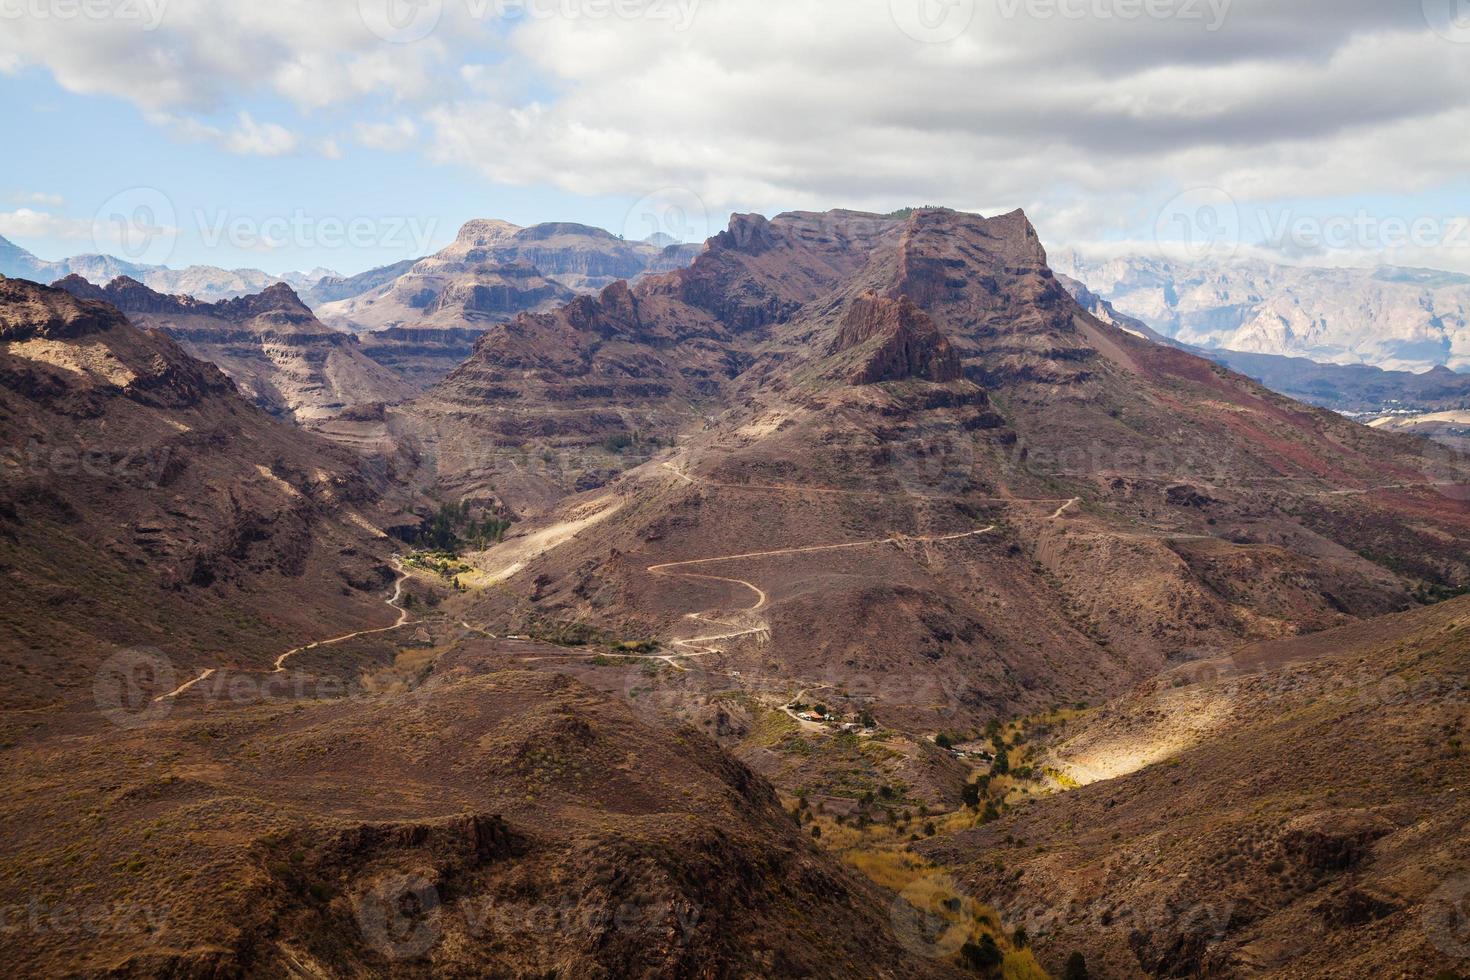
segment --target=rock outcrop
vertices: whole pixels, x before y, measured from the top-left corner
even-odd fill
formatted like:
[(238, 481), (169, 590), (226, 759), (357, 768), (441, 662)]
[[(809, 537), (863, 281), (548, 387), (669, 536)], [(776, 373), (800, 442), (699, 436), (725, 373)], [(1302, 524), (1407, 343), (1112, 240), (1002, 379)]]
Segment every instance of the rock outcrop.
[(857, 351), (861, 358), (860, 364), (849, 376), (853, 384), (870, 384), (911, 378), (941, 383), (957, 380), (963, 375), (958, 355), (930, 318), (904, 294), (894, 301), (868, 293), (854, 302), (844, 320), (833, 349), (834, 355)]

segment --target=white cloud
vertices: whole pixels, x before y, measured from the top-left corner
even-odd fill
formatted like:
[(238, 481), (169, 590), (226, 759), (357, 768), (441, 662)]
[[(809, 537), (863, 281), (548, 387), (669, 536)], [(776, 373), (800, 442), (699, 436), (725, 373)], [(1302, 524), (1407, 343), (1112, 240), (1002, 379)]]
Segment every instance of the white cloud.
[(344, 154), (338, 141), (334, 138), (324, 138), (317, 143), (317, 150), (320, 155), (329, 160), (339, 160), (343, 158)]
[(412, 120), (406, 117), (400, 117), (391, 121), (379, 123), (360, 123), (355, 126), (355, 135), (358, 142), (362, 145), (370, 148), (387, 151), (402, 151), (414, 145), (417, 141), (418, 129)]
[[(623, 17), (628, 5), (537, 3), (538, 13), (507, 23), (473, 20), (470, 10), (498, 6), (446, 0), (437, 29), (413, 43), (389, 43), (369, 29), (358, 0), (171, 0), (156, 31), (121, 22), (17, 20), (0, 37), (0, 67), (42, 64), (69, 90), (129, 98), (185, 138), (209, 140), (235, 152), (289, 154), (301, 142), (294, 132), (244, 116), (229, 134), (198, 120), (201, 111), (237, 110), (262, 94), (286, 99), (306, 113), (303, 142), (330, 157), (342, 147), (310, 125), (343, 125), (324, 109), (351, 103), (363, 121), (351, 131), (358, 144), (395, 151), (422, 145), (428, 159), (469, 167), (500, 183), (549, 184), (580, 194), (639, 196), (668, 187), (688, 188), (716, 212), (728, 208), (889, 207), (920, 202), (993, 210), (1025, 205), (1049, 240), (1101, 238), (1150, 227), (1159, 208), (1183, 188), (1215, 185), (1243, 203), (1309, 197), (1396, 194), (1446, 186), (1470, 175), (1470, 49), (1431, 31), (1420, 3), (1373, 0), (1058, 0), (978, 0), (974, 22), (947, 43), (923, 43), (900, 27), (894, 11), (929, 0), (665, 0)], [(1152, 9), (1173, 17), (1127, 16)], [(585, 16), (544, 16), (557, 8)]]
[(294, 152), (298, 144), (297, 136), (277, 123), (258, 123), (248, 112), (241, 112), (236, 129), (225, 136), (224, 146), (232, 152), (245, 155), (278, 156)]
[(92, 223), (25, 208), (21, 208), (14, 211), (0, 213), (0, 236), (27, 239), (45, 238), (71, 240), (89, 240), (92, 236)]
[(145, 117), (152, 124), (169, 129), (177, 138), (188, 141), (213, 143), (230, 152), (245, 155), (278, 156), (294, 152), (300, 143), (296, 135), (279, 124), (257, 122), (250, 113), (241, 111), (234, 130), (226, 131), (188, 116), (159, 112), (148, 112)]

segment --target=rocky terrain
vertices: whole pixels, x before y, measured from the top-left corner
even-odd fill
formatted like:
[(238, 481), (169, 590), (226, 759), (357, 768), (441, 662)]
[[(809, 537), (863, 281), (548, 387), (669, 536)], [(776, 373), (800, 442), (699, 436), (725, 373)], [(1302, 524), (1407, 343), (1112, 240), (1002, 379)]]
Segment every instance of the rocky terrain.
[(1061, 250), (1055, 258), (1057, 271), (1083, 282), (1122, 313), (1141, 320), (1169, 338), (1195, 346), (1261, 354), (1291, 355), (1334, 364), (1365, 364), (1389, 370), (1423, 372), (1440, 365), (1460, 372), (1470, 367), (1470, 277), (1434, 271), (1384, 267), (1377, 269), (1330, 269), (1276, 265), (1253, 259), (1182, 262), (1155, 256), (1094, 257), (1075, 250)]
[(923, 854), (954, 872), (962, 890), (997, 907), (1011, 928), (1026, 928), (1043, 962), (1059, 966), (1072, 950), (1082, 950), (1094, 976), (1452, 977), (1467, 955), (1464, 896), (1470, 888), (1464, 737), (1470, 664), (1470, 600), (1461, 600), (1311, 637), (1250, 646), (1225, 657), (1180, 667), (1031, 741), (1025, 760), (1080, 787), (1018, 807), (998, 819), (923, 844)]
[(278, 283), (255, 295), (213, 303), (199, 302), (191, 297), (163, 295), (132, 279), (121, 277), (102, 287), (94, 286), (75, 274), (55, 284), (77, 296), (112, 303), (142, 329), (158, 328), (180, 342), (188, 352), (219, 367), (233, 380), (247, 398), (270, 413), (311, 424), (365, 407), (403, 401), (414, 393), (412, 384), (368, 355), (357, 338), (322, 325), (288, 285)]
[(392, 558), (381, 524), (397, 514), (389, 475), (253, 407), (218, 369), (192, 358), (162, 331), (140, 330), (111, 305), (25, 282), (0, 279), (0, 406), (7, 436), (0, 556), (7, 578), (5, 665), (11, 677), (0, 716), (8, 784), (0, 904), (7, 912), (6, 967), (24, 975), (210, 976), (553, 975), (599, 976), (854, 975), (921, 978), (958, 975), (953, 963), (912, 957), (889, 919), (891, 898), (819, 850), (782, 810), (773, 788), (697, 732), (642, 721), (624, 704), (559, 675), (524, 670), (524, 654), (557, 655), (558, 647), (495, 639), (434, 609), (450, 590)]
[[(343, 522), (364, 536), (339, 542), (338, 576), (267, 521), (250, 521), (198, 570), (181, 541), (212, 523), (218, 494), (185, 485), (108, 491), (115, 514), (143, 513), (158, 553), (126, 550), (89, 593), (135, 597), (179, 585), (195, 612), (163, 604), (167, 628), (83, 622), (115, 645), (120, 629), (164, 651), (119, 710), (108, 686), (85, 703), (105, 641), (48, 660), (17, 650), (35, 694), (5, 717), (17, 780), (4, 900), (164, 909), (165, 923), (78, 946), (61, 933), (25, 932), (18, 961), (43, 972), (326, 975), (949, 975), (962, 966), (1025, 980), (1083, 954), (1095, 977), (1375, 969), (1401, 956), (1406, 974), (1446, 962), (1402, 930), (1354, 950), (1350, 938), (1417, 914), (1431, 888), (1357, 880), (1373, 841), (1422, 832), (1430, 848), (1383, 866), (1415, 873), (1456, 856), (1455, 756), (1424, 754), (1451, 712), (1470, 569), (1470, 457), (1295, 402), (1069, 292), (1021, 211), (990, 217), (926, 207), (883, 215), (848, 212), (738, 215), (687, 264), (526, 311), (444, 326), (422, 319), (365, 335), (362, 352), (419, 383), (473, 335), (465, 361), (419, 398), (362, 406), (316, 424), (357, 458), (271, 419), (239, 398), (227, 378), (101, 304), (18, 282), (10, 376), (22, 418), (52, 419), (33, 404), (71, 404), (77, 387), (32, 374), (76, 369), (109, 383), (77, 440), (95, 447), (121, 424), (186, 435), (208, 427), (196, 418), (139, 414), (128, 375), (69, 322), (105, 322), (128, 371), (153, 378), (173, 363), (262, 434), (228, 444), (281, 446), (253, 479), (254, 448), (215, 461), (221, 488), (277, 488), (331, 530)], [(76, 534), (106, 541), (100, 496), (41, 474), (17, 501), (12, 572), (56, 585), (83, 574), (63, 561), (68, 513), (83, 514)], [(505, 250), (548, 247), (582, 231), (480, 222), (384, 291), (419, 276), (503, 278)], [(1313, 701), (1341, 689), (1343, 661), (1448, 695), (1429, 712), (1319, 710)], [(1375, 762), (1351, 793), (1333, 782), (1381, 715), (1410, 773)], [(1233, 901), (1225, 939), (1198, 933), (1178, 907), (1224, 893)], [(294, 591), (335, 605), (310, 632), (271, 618)], [(210, 603), (239, 587), (268, 629), (234, 622)], [(604, 267), (578, 259), (575, 288), (530, 265), (554, 292), (586, 288)], [(1371, 797), (1401, 783), (1420, 792), (1390, 814)], [(254, 547), (306, 558), (280, 576)], [(42, 523), (21, 504), (71, 493)], [(1282, 759), (1296, 759), (1304, 779), (1280, 792)], [(68, 869), (100, 869), (80, 893)], [(49, 601), (33, 583), (21, 610)]]
[(34, 710), (91, 700), (91, 676), (100, 663), (121, 651), (154, 647), (175, 660), (179, 684), (195, 665), (265, 654), (286, 639), (385, 617), (379, 591), (394, 577), (386, 560), (392, 549), (378, 525), (392, 519), (406, 500), (354, 456), (259, 410), (214, 366), (194, 359), (163, 332), (139, 330), (111, 306), (19, 280), (0, 280), (0, 409), (5, 431), (3, 499), (0, 503), (0, 555), (7, 587), (5, 663), (7, 708)]
[(521, 629), (542, 620), (596, 624), (620, 635), (660, 638), (708, 672), (785, 679), (787, 689), (868, 685), (877, 715), (911, 731), (975, 724), (1123, 688), (1171, 663), (1260, 638), (1294, 635), (1405, 608), (1421, 590), (1464, 587), (1470, 515), (1442, 481), (1463, 478), (1463, 469), (1437, 470), (1417, 441), (1381, 436), (1329, 413), (1298, 406), (1213, 363), (1118, 331), (1086, 315), (1052, 276), (1034, 232), (1020, 213), (987, 219), (940, 210), (864, 224), (866, 238), (841, 240), (819, 216), (739, 217), (691, 268), (494, 329), (455, 376), (403, 412), (437, 424), (438, 472), (454, 493), (579, 533), (537, 554), (489, 552), (484, 567), (506, 587), (470, 597), (477, 616)]

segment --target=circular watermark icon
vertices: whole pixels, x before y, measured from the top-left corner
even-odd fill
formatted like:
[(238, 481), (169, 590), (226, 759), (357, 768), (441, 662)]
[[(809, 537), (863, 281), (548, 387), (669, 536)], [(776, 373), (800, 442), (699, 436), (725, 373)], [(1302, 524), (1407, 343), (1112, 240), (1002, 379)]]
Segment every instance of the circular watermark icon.
[(1237, 203), (1231, 195), (1218, 187), (1202, 187), (1185, 191), (1169, 201), (1160, 211), (1155, 226), (1155, 237), (1161, 251), (1168, 258), (1182, 257), (1190, 261), (1231, 258), (1241, 246), (1241, 214)]
[(675, 244), (704, 242), (714, 234), (710, 212), (699, 195), (685, 187), (669, 187), (644, 196), (631, 207), (623, 223), (621, 234), (624, 239), (632, 241), (644, 241), (664, 246)]
[(1470, 44), (1470, 0), (1422, 0), (1422, 8), (1427, 23), (1434, 32), (1455, 43)]
[(1460, 502), (1470, 502), (1470, 454), (1426, 437), (1422, 457), (1422, 471), (1428, 484), (1445, 497)]
[(969, 937), (979, 910), (975, 902), (949, 874), (938, 873), (917, 879), (902, 890), (890, 907), (890, 919), (898, 939), (911, 953), (931, 959), (947, 959), (956, 955)]
[(1421, 912), (1421, 923), (1428, 937), (1435, 947), (1447, 955), (1462, 959), (1470, 959), (1470, 876), (1461, 876), (1445, 883), (1428, 898)]
[(358, 0), (359, 15), (363, 23), (371, 33), (387, 43), (406, 44), (423, 40), (436, 30), (443, 15), (443, 0)]
[(99, 253), (114, 254), (130, 262), (151, 265), (164, 265), (173, 254), (179, 235), (176, 210), (170, 198), (160, 190), (150, 187), (134, 187), (115, 194), (98, 209), (93, 219), (92, 232), (93, 243)]
[(397, 875), (381, 880), (359, 900), (356, 912), (359, 926), (364, 937), (373, 948), (390, 960), (408, 960), (422, 957), (438, 942), (441, 932), (441, 900), (437, 889), (433, 883), (421, 875)]
[(921, 424), (914, 430), (884, 446), (887, 461), (904, 492), (919, 497), (958, 497), (971, 489), (977, 463), (977, 452), (974, 434), (954, 426)]
[(922, 43), (939, 44), (951, 42), (962, 36), (974, 21), (977, 5), (975, 0), (890, 0), (890, 10), (893, 21), (902, 32), (914, 40)]
[(130, 648), (116, 653), (105, 661), (94, 676), (93, 691), (95, 704), (108, 720), (121, 728), (132, 729), (142, 727), (166, 717), (172, 708), (172, 698), (167, 696), (177, 688), (177, 676), (170, 659), (159, 650), (151, 648)]

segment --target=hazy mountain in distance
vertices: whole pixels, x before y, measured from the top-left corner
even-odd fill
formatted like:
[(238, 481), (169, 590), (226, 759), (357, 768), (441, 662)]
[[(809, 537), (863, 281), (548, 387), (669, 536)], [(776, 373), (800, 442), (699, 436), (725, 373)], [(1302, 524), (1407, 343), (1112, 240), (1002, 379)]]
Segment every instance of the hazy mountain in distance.
[(196, 265), (178, 269), (162, 266), (133, 263), (109, 255), (83, 254), (52, 262), (40, 259), (6, 239), (0, 237), (0, 275), (45, 283), (75, 275), (98, 286), (104, 286), (119, 277), (128, 277), (164, 294), (185, 294), (203, 301), (229, 299), (261, 291), (281, 281), (298, 291), (309, 288), (324, 278), (334, 278), (338, 274), (323, 268), (274, 276), (257, 269), (225, 269), (212, 266)]
[(420, 260), (408, 259), (400, 262), (368, 270), (354, 276), (324, 275), (308, 288), (301, 292), (301, 299), (313, 308), (357, 296), (387, 284), (408, 272)]
[(1367, 415), (1417, 413), (1433, 413), (1470, 408), (1470, 373), (1457, 373), (1441, 365), (1424, 372), (1391, 371), (1365, 364), (1327, 364), (1301, 357), (1191, 347), (1163, 336), (1139, 319), (1119, 313), (1115, 307), (1078, 280), (1059, 274), (1058, 278), (1083, 308), (1098, 318), (1144, 338), (1190, 351), (1225, 365), (1282, 394), (1307, 403), (1351, 414)]
[(484, 328), (526, 312), (550, 311), (568, 302), (577, 295), (597, 291), (618, 280), (633, 280), (650, 271), (665, 271), (687, 264), (702, 246), (666, 245), (627, 241), (601, 229), (573, 223), (547, 223), (524, 228), (496, 219), (477, 219), (464, 224), (452, 245), (418, 262), (394, 280), (357, 296), (319, 305), (318, 312), (326, 323), (359, 332), (393, 328)]
[(1183, 262), (1156, 256), (1095, 257), (1075, 249), (1063, 249), (1054, 256), (1057, 271), (1081, 281), (1123, 314), (1143, 321), (1168, 338), (1198, 347), (1307, 357), (1318, 362), (1371, 365), (1390, 370), (1424, 371), (1437, 366), (1470, 370), (1470, 277), (1451, 273), (1389, 267), (1376, 269), (1316, 268), (1279, 265), (1253, 259)]

